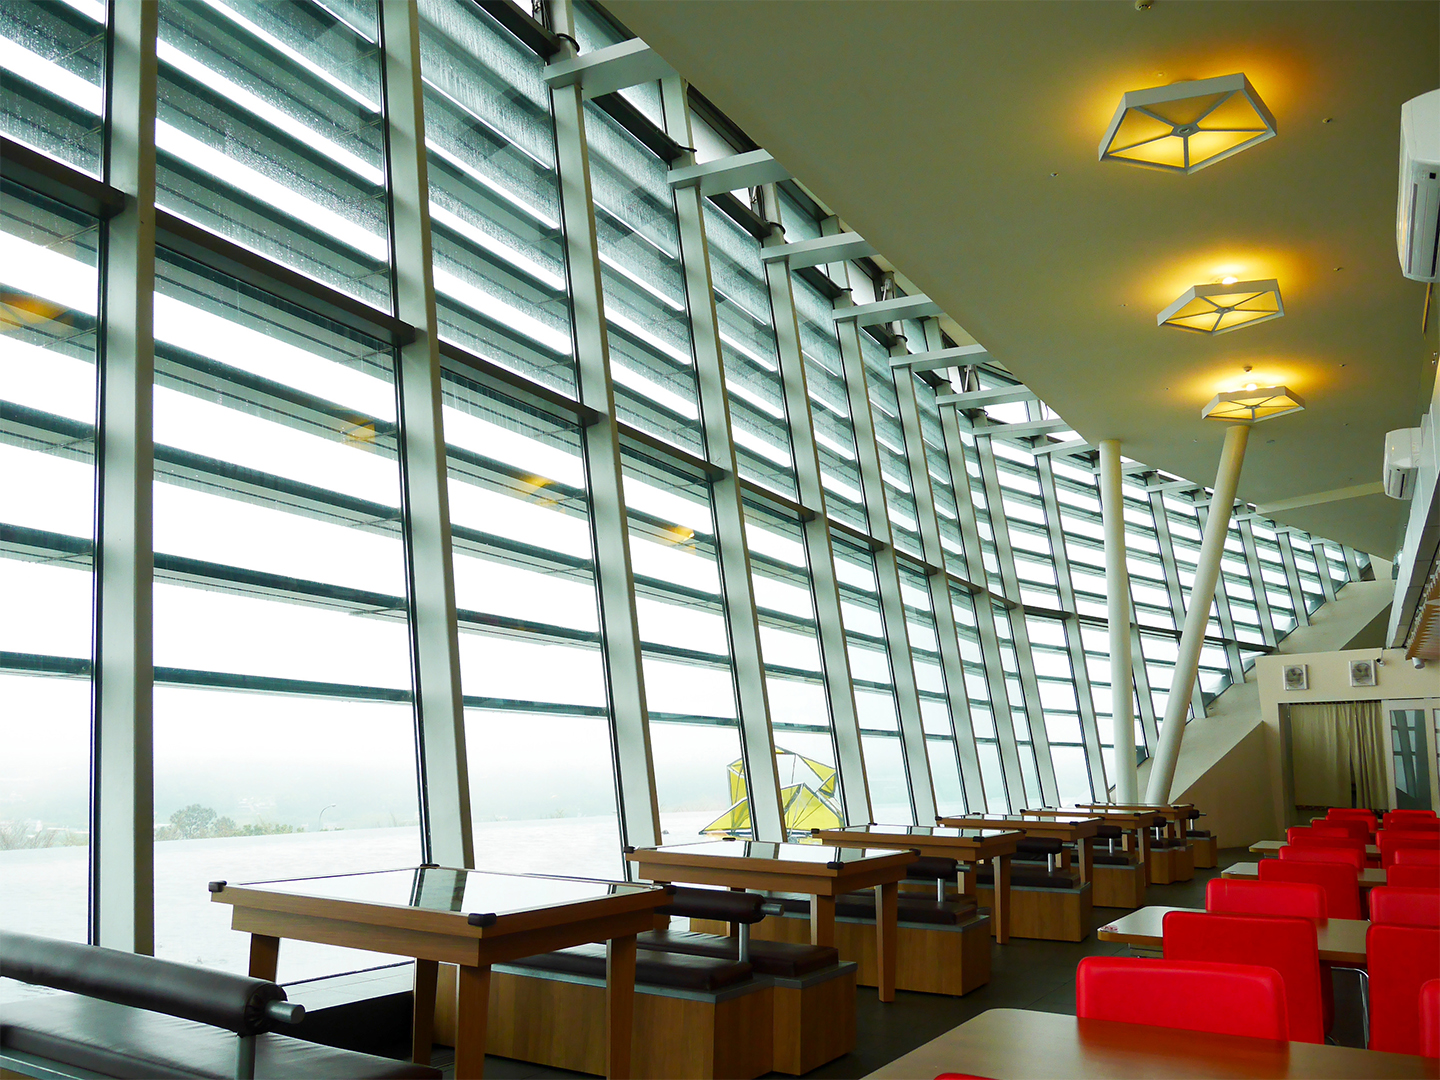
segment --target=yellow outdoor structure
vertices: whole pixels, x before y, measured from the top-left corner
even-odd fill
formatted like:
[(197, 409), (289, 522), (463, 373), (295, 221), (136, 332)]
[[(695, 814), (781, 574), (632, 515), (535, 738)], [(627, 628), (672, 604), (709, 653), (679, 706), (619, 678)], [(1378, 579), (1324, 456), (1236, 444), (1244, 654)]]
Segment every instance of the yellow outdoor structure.
[[(784, 749), (776, 748), (777, 770), (781, 779), (781, 797), (787, 831), (808, 831), (813, 828), (837, 828), (843, 824), (836, 800), (838, 778), (836, 768)], [(702, 833), (751, 833), (752, 829), (743, 762), (737, 759), (728, 766), (731, 807), (703, 829)]]

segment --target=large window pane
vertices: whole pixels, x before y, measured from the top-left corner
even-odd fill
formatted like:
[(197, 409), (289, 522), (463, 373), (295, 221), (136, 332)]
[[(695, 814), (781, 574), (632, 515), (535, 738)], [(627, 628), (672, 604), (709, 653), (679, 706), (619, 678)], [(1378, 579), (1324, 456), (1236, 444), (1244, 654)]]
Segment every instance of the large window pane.
[(106, 5), (100, 0), (13, 0), (0, 5), (0, 129), (5, 135), (95, 176), (101, 174)]

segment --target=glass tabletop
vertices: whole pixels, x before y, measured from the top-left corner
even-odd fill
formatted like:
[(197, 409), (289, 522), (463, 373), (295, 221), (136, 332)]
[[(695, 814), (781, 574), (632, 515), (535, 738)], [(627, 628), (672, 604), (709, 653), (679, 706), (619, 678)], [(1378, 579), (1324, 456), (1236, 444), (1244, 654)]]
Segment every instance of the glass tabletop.
[(872, 824), (865, 826), (850, 826), (832, 830), (821, 830), (822, 835), (840, 832), (875, 837), (904, 837), (974, 839), (990, 838), (1018, 832), (1014, 829), (961, 828), (938, 826)]
[(983, 821), (989, 822), (1004, 823), (1016, 822), (1031, 825), (1049, 823), (1065, 824), (1092, 821), (1096, 821), (1096, 815), (1091, 813), (1061, 814), (1053, 815), (1049, 813), (1027, 820), (1024, 815), (1028, 812), (1022, 811), (1015, 814), (977, 814), (967, 813), (941, 814), (940, 818), (946, 820)]
[(643, 849), (673, 855), (688, 856), (693, 855), (705, 858), (766, 860), (822, 865), (834, 862), (853, 863), (869, 858), (892, 857), (897, 853), (893, 850), (848, 848), (812, 843), (784, 843), (732, 840), (717, 840), (690, 844), (661, 846), (657, 848)]
[(516, 874), (447, 868), (425, 867), (321, 877), (240, 883), (236, 886), (268, 892), (442, 912), (504, 914), (653, 891), (653, 887), (589, 879)]

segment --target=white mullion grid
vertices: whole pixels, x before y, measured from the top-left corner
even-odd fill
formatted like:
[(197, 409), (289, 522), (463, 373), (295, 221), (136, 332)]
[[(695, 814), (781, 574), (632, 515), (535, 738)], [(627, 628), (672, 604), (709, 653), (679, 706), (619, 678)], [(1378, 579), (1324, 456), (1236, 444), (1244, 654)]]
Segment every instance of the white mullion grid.
[[(842, 319), (836, 324), (870, 535), (879, 543), (873, 554), (882, 620), (895, 695), (900, 738), (915, 822), (928, 825), (937, 815), (923, 727), (918, 688), (908, 636), (896, 554), (892, 543), (878, 450), (857, 323), (855, 319)], [(834, 303), (837, 314), (852, 305), (848, 292)], [(824, 224), (830, 234), (839, 229), (833, 217)], [(843, 268), (847, 283), (849, 268)]]
[[(581, 446), (591, 501), (590, 519), (622, 842), (628, 846), (653, 846), (662, 843), (624, 494), (620, 437), (616, 419), (593, 198), (591, 188), (581, 85), (551, 88), (561, 209), (577, 363), (577, 384), (580, 400), (600, 415), (581, 429)], [(564, 36), (556, 60), (574, 58), (575, 25), (570, 0), (551, 0), (552, 26)]]
[[(914, 374), (908, 367), (892, 368), (917, 518), (925, 560), (940, 571), (927, 574), (951, 724), (966, 810), (984, 811), (985, 802), (977, 747), (972, 726), (949, 578), (945, 571), (945, 556), (928, 465)], [(941, 348), (937, 319), (927, 319), (924, 323), (925, 349)], [(909, 351), (902, 342), (892, 355), (907, 356)]]
[(1312, 556), (1315, 560), (1323, 594), (1327, 603), (1334, 602), (1336, 598), (1336, 591), (1334, 581), (1330, 573), (1330, 562), (1323, 542), (1312, 537), (1310, 541)]
[(1361, 572), (1355, 550), (1347, 545), (1339, 545), (1343, 553), (1350, 581), (1361, 581)]
[[(1217, 578), (1215, 597), (1215, 613), (1218, 618), (1229, 672), (1233, 683), (1244, 683), (1244, 671), (1225, 577), (1224, 562), (1228, 548), (1222, 548), (1220, 569)], [(1210, 503), (1197, 504), (1197, 519), (1203, 531), (1211, 509)], [(1200, 684), (1197, 678), (1197, 689)]]
[(1308, 626), (1310, 621), (1289, 532), (1281, 528), (1277, 533), (1277, 542), (1280, 550), (1288, 587), (1294, 608), (1298, 627)]
[[(1044, 805), (1058, 805), (1059, 799), (1044, 721), (1023, 605), (1010, 614), (1012, 643), (1016, 656), (1019, 677)], [(977, 433), (976, 444), (996, 546), (1003, 586), (1007, 594), (1019, 599), (1020, 594), (1019, 581), (1010, 537), (992, 439), (989, 435)]]
[[(722, 351), (704, 228), (704, 212), (698, 185), (673, 189), (696, 367), (696, 379), (707, 461), (721, 471), (710, 483), (719, 575), (739, 720), (742, 754), (754, 839), (783, 842), (787, 836), (770, 713), (740, 483), (732, 435)], [(691, 146), (691, 128), (685, 84), (677, 75), (661, 80), (666, 132), (682, 146)], [(694, 154), (687, 151), (671, 168), (694, 165)]]
[(1266, 645), (1272, 647), (1276, 646), (1276, 634), (1266, 585), (1263, 575), (1263, 566), (1258, 557), (1258, 550), (1254, 537), (1251, 519), (1242, 517), (1238, 522), (1244, 552), (1251, 579), (1251, 584), (1260, 621), (1262, 636)]
[(1061, 608), (1073, 614), (1065, 626), (1068, 652), (1080, 716), (1082, 735), (1093, 796), (1096, 800), (1107, 801), (1108, 787), (1080, 625), (1076, 616), (1077, 606), (1062, 524), (1053, 466), (1050, 455), (1042, 455), (1037, 458), (1037, 472), (1056, 571)]
[(108, 18), (111, 48), (106, 97), (106, 180), (126, 194), (125, 208), (103, 225), (100, 276), (103, 283), (96, 452), (95, 633), (92, 692), (93, 718), (90, 941), (94, 944), (142, 954), (154, 953), (153, 610), (153, 431), (155, 243), (155, 122), (157, 103), (157, 5), (110, 0)]
[[(997, 602), (988, 589), (975, 597), (976, 623), (989, 693), (990, 709), (996, 734), (1007, 807), (1013, 811), (1023, 809), (1025, 804), (1023, 777), (1019, 763), (1019, 752), (1014, 730), (993, 605)], [(940, 406), (941, 421), (952, 484), (956, 499), (962, 541), (970, 574), (980, 581), (987, 580), (964, 445), (955, 406)]]
[[(1177, 632), (1184, 626), (1186, 608), (1184, 591), (1175, 554), (1163, 492), (1153, 489), (1149, 495), (1152, 513), (1152, 519), (1155, 523), (1172, 611), (1172, 616)], [(1192, 708), (1195, 718), (1207, 715), (1198, 679), (1190, 690)], [(1150, 745), (1152, 755), (1158, 744), (1158, 721), (1155, 739)], [(1197, 522), (1203, 530), (1203, 519), (1197, 513)]]
[(1152, 754), (1158, 743), (1158, 723), (1148, 671), (1144, 656), (1140, 628), (1132, 605), (1132, 624), (1131, 629), (1133, 672), (1136, 696), (1147, 752)]
[(380, 10), (395, 287), (395, 316), (420, 330), (414, 341), (400, 347), (397, 377), (407, 577), (425, 862), (464, 867), (475, 866), (449, 511), (447, 461), (442, 419), (442, 387), (430, 227), (428, 169), (425, 145), (418, 9), (408, 0), (385, 0)]
[[(847, 824), (870, 824), (872, 819), (859, 722), (844, 632), (840, 594), (803, 359), (788, 262), (782, 259), (764, 263), (775, 331), (782, 386), (796, 472), (798, 502), (812, 511), (801, 520), (802, 535), (811, 577), (823, 675), (832, 725), (843, 807)], [(785, 244), (775, 184), (763, 187), (764, 209), (772, 230), (764, 245), (773, 248)]]

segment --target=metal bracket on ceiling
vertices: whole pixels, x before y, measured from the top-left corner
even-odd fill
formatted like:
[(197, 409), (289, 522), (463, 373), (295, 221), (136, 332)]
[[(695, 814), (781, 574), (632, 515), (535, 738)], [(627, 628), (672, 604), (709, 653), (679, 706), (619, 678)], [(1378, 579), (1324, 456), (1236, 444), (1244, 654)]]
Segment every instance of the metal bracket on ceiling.
[(877, 253), (873, 246), (857, 233), (849, 231), (762, 249), (761, 257), (764, 262), (787, 260), (791, 269), (798, 269), (871, 256)]
[(698, 186), (703, 197), (731, 191), (754, 188), (786, 179), (791, 175), (766, 150), (756, 150), (670, 170), (668, 177), (669, 184), (674, 188)]
[(584, 99), (589, 100), (633, 86), (675, 75), (674, 69), (640, 39), (632, 39), (571, 58), (550, 63), (544, 70), (544, 80), (551, 90), (580, 83)]
[[(984, 363), (990, 356), (983, 345), (969, 345), (892, 357), (890, 363), (891, 369), (908, 368), (915, 372), (942, 370), (977, 363)], [(937, 396), (937, 403), (943, 403), (949, 395)]]
[(854, 320), (861, 327), (943, 314), (939, 305), (923, 294), (916, 294), (836, 309), (833, 313), (834, 322)]
[[(937, 395), (936, 404), (952, 404), (962, 409), (982, 408), (988, 405), (996, 405), (1015, 402), (1038, 401), (1036, 395), (1025, 386), (1006, 386), (946, 395)], [(984, 353), (983, 346), (968, 347)], [(945, 350), (945, 352), (958, 352), (961, 350)]]

